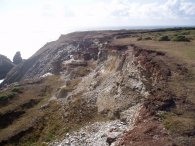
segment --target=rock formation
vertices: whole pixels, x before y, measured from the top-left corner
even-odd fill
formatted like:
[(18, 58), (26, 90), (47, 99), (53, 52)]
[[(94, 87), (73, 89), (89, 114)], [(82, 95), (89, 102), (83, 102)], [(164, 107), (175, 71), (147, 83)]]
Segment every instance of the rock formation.
[(4, 55), (0, 55), (0, 79), (6, 78), (5, 77), (10, 70), (14, 67), (14, 64), (9, 60), (11, 59), (9, 59), (5, 56)]
[(22, 59), (20, 51), (16, 52), (16, 53), (13, 58), (13, 63), (17, 65), (22, 62)]

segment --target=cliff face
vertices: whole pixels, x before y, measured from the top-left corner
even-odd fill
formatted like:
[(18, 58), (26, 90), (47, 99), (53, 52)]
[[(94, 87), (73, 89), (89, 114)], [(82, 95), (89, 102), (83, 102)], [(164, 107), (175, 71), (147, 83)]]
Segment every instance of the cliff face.
[[(171, 90), (169, 82), (174, 81), (179, 77), (184, 78), (188, 71), (185, 67), (174, 63), (164, 52), (145, 49), (132, 44), (116, 44), (112, 41), (118, 38), (126, 37), (135, 33), (126, 31), (106, 31), (102, 32), (86, 32), (74, 33), (62, 36), (56, 41), (47, 44), (36, 53), (29, 59), (21, 63), (9, 72), (4, 83), (20, 82), (17, 84), (11, 84), (7, 90), (16, 94), (8, 100), (3, 99), (0, 103), (1, 110), (0, 119), (11, 119), (9, 123), (0, 123), (1, 128), (0, 137), (0, 144), (19, 143), (26, 143), (32, 140), (32, 143), (40, 144), (39, 142), (49, 145), (59, 145), (64, 146), (73, 145), (77, 146), (84, 145), (88, 146), (129, 145), (133, 145), (137, 146), (142, 145), (173, 145), (175, 141), (173, 139), (175, 135), (170, 135), (164, 126), (161, 117), (165, 113), (170, 111), (178, 106), (187, 106), (190, 104), (181, 96), (177, 96), (175, 92)], [(8, 105), (13, 104), (18, 105), (7, 113)], [(18, 112), (19, 116), (9, 118), (9, 114), (13, 114), (14, 112)], [(59, 135), (63, 137), (62, 142), (57, 139)], [(193, 132), (193, 126), (190, 130)], [(19, 125), (15, 127), (14, 124)]]
[(0, 55), (0, 79), (4, 79), (6, 75), (14, 66), (14, 64), (10, 61), (12, 60), (9, 60), (6, 56)]
[[(99, 52), (102, 58), (104, 54), (104, 49), (106, 45), (107, 44), (116, 37), (120, 36), (120, 33), (125, 34), (128, 32), (124, 31), (103, 31), (97, 32), (99, 31), (96, 32), (81, 32), (71, 33), (67, 35), (63, 35), (56, 41), (48, 43), (35, 53), (32, 57), (27, 60), (26, 60), (20, 64), (15, 68), (12, 71), (6, 78), (4, 83), (10, 84), (11, 83), (27, 79), (34, 79), (39, 77), (49, 72), (51, 73), (58, 74), (62, 71), (62, 66), (63, 62), (71, 59), (73, 55), (75, 60), (90, 60), (92, 59), (97, 60), (98, 58), (98, 54)], [(134, 32), (129, 32), (130, 34)]]
[[(56, 74), (59, 74), (62, 69), (62, 65), (64, 61), (69, 60), (72, 58), (70, 57), (74, 55), (74, 56), (76, 60), (83, 59), (88, 60), (92, 59), (92, 58), (97, 60), (97, 59), (99, 44), (98, 44), (101, 40), (90, 39), (91, 36), (90, 33), (75, 33), (74, 35), (70, 34), (66, 36), (61, 36), (58, 40), (54, 42), (48, 43), (36, 53), (29, 59), (20, 64), (15, 68), (12, 71), (6, 78), (4, 83), (12, 83), (18, 81), (20, 81), (26, 79), (34, 79), (39, 77), (49, 72)], [(103, 37), (102, 39), (106, 42), (106, 38)], [(82, 40), (80, 37), (83, 36)]]
[[(69, 78), (67, 84), (60, 89), (58, 94), (56, 94), (56, 98), (63, 101), (65, 107), (75, 102), (78, 98), (81, 99), (85, 106), (93, 112), (93, 114), (97, 113), (105, 116), (113, 120), (110, 122), (98, 122), (87, 126), (83, 128), (78, 132), (75, 132), (67, 136), (61, 143), (57, 143), (65, 146), (69, 144), (78, 145), (98, 145), (104, 146), (111, 145), (119, 145), (125, 131), (131, 130), (135, 126), (136, 120), (139, 116), (140, 110), (147, 106), (152, 107), (145, 101), (149, 100), (152, 95), (151, 89), (155, 90), (156, 85), (166, 81), (171, 75), (171, 71), (166, 64), (158, 59), (166, 54), (158, 52), (142, 49), (133, 45), (125, 46), (111, 46), (107, 44), (100, 51), (97, 57), (97, 61), (88, 60), (85, 68), (88, 67), (90, 71), (84, 77), (80, 78), (77, 77)], [(155, 106), (154, 107), (156, 111), (160, 109), (165, 110), (173, 106), (172, 103), (173, 101), (167, 97), (167, 101), (156, 102), (154, 101)], [(81, 68), (76, 62), (72, 61), (73, 62), (66, 61), (64, 64), (67, 71), (71, 71), (71, 77), (74, 72), (78, 72)], [(76, 79), (80, 81), (69, 91), (69, 84)], [(171, 144), (171, 142), (168, 138), (168, 136), (164, 136), (165, 141), (161, 144)], [(96, 108), (97, 112), (94, 112)]]

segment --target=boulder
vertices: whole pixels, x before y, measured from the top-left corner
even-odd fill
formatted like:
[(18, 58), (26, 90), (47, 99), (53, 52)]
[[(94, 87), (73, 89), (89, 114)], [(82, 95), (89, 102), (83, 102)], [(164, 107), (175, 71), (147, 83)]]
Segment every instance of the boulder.
[(22, 60), (21, 53), (19, 51), (17, 52), (16, 53), (13, 58), (13, 63), (17, 65), (17, 64), (21, 63), (23, 59)]

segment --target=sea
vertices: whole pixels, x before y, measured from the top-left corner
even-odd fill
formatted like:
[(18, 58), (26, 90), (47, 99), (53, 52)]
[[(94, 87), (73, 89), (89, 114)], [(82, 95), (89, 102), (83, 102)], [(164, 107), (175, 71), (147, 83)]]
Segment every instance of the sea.
[(146, 30), (157, 29), (161, 29), (176, 28), (195, 28), (195, 26), (180, 25), (178, 26), (115, 26), (99, 27), (86, 27), (86, 28), (84, 27), (80, 28), (77, 30), (75, 31), (91, 31), (95, 30), (93, 31), (98, 30), (124, 30), (122, 29), (127, 30)]

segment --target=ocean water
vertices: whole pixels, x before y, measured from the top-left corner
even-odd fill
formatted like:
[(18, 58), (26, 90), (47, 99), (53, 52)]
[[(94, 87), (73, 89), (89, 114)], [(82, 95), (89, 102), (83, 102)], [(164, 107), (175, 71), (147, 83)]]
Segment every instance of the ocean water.
[(194, 28), (195, 26), (107, 26), (105, 27), (86, 27), (86, 28), (84, 27), (77, 30), (75, 31), (86, 31), (101, 30), (120, 30), (124, 29), (129, 30), (144, 30), (149, 29), (147, 30), (154, 29), (159, 29), (174, 28), (187, 28), (191, 27)]

